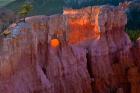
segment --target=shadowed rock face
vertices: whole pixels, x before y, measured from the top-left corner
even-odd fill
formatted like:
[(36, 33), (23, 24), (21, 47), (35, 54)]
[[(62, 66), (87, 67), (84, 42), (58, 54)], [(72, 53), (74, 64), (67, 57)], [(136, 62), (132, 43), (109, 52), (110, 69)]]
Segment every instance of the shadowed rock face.
[[(5, 38), (1, 40), (0, 61), (0, 92), (3, 93), (139, 93), (139, 89), (140, 73), (139, 71), (140, 63), (139, 59), (140, 55), (140, 44), (139, 40), (133, 45), (130, 40), (128, 36), (124, 31), (127, 20), (126, 15), (120, 7), (107, 6), (103, 6), (97, 7), (88, 7), (83, 9), (75, 10), (65, 10), (63, 15), (43, 16), (36, 16), (27, 18), (26, 21), (28, 23), (20, 23), (14, 28), (13, 32), (19, 30), (20, 33), (16, 37), (11, 34), (10, 38)], [(55, 48), (50, 45), (50, 40), (56, 38), (61, 42), (60, 46)]]

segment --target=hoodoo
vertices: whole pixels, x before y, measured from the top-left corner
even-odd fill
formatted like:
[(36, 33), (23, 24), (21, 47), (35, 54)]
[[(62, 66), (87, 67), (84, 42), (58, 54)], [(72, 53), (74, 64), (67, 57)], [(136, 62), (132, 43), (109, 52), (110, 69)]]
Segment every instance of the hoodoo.
[[(26, 24), (19, 23), (18, 27), (14, 27), (11, 32), (11, 36), (14, 31), (21, 33), (12, 38), (8, 38), (2, 38), (0, 41), (1, 48), (0, 49), (0, 93), (139, 93), (140, 89), (140, 60), (139, 62), (140, 54), (140, 38), (134, 45), (131, 41), (128, 36), (124, 31), (127, 23), (127, 18), (125, 13), (122, 9), (118, 7), (105, 5), (106, 6), (100, 6), (88, 7), (76, 10), (65, 10), (64, 14), (61, 14), (49, 16), (35, 16), (26, 18)], [(58, 39), (52, 40), (54, 33)], [(51, 46), (60, 46), (56, 48), (52, 48)]]

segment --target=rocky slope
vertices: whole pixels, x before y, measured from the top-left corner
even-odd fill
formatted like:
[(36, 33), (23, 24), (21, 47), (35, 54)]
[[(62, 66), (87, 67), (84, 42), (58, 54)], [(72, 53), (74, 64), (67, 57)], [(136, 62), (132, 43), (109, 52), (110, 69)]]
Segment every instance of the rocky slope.
[[(139, 93), (140, 89), (140, 74), (139, 70), (140, 66), (140, 38), (134, 45), (130, 40), (127, 34), (124, 32), (126, 23), (127, 23), (127, 18), (122, 7), (104, 6), (96, 6), (77, 10), (65, 10), (63, 15), (44, 16), (38, 16), (30, 17), (26, 19), (26, 23), (20, 23), (15, 26), (11, 26), (12, 31), (10, 36), (6, 38), (2, 38), (0, 41), (1, 45), (0, 56), (0, 92), (3, 93)], [(61, 44), (56, 47), (51, 46), (50, 41), (57, 38)]]

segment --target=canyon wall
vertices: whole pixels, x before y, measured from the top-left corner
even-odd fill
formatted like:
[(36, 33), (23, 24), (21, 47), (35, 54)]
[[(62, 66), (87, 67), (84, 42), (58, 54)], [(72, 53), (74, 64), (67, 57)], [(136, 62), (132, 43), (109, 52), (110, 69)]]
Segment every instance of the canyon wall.
[[(54, 15), (50, 16), (35, 16), (26, 18), (26, 23), (21, 22), (15, 25), (11, 25), (9, 29), (11, 29), (11, 34), (4, 38), (0, 38), (0, 93), (139, 93), (140, 89), (140, 74), (139, 70), (140, 66), (140, 38), (134, 43), (132, 43), (128, 36), (124, 31), (127, 23), (127, 19), (126, 15), (121, 7), (107, 6), (95, 6), (93, 7), (89, 7), (77, 10), (70, 10), (72, 9), (64, 10), (63, 14)], [(60, 43), (55, 48), (51, 44), (51, 40), (58, 39)]]

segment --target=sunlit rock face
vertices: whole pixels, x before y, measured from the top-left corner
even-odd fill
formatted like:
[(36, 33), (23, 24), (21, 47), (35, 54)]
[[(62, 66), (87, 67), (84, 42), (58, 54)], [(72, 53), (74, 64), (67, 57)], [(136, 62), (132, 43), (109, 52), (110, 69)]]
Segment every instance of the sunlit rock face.
[[(41, 16), (35, 16), (26, 18), (26, 23), (19, 23), (16, 27), (12, 28), (12, 34), (6, 38), (1, 39), (0, 42), (1, 46), (0, 51), (0, 92), (3, 93), (139, 93), (139, 89), (140, 74), (139, 70), (140, 44), (138, 39), (136, 44), (132, 44), (127, 34), (124, 32), (127, 21), (126, 15), (122, 9), (118, 7), (108, 6), (102, 6), (98, 7), (96, 6), (94, 7), (89, 7), (77, 10), (73, 10), (69, 9), (64, 11), (63, 15)], [(55, 39), (59, 40), (59, 44), (53, 48), (51, 41)]]

